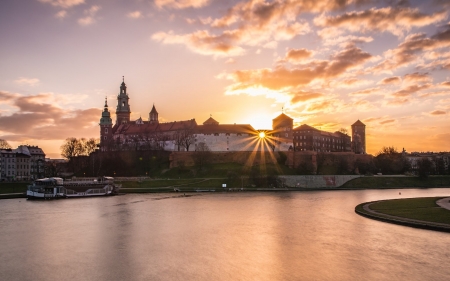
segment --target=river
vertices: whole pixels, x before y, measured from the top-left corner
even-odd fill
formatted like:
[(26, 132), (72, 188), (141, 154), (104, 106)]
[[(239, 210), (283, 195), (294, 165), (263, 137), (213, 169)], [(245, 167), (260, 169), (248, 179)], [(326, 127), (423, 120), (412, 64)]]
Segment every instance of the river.
[(438, 189), (366, 190), (348, 191), (202, 193), (184, 197), (177, 194), (131, 194), (113, 197), (48, 201), (28, 201), (24, 199), (0, 200), (0, 280), (20, 280), (288, 280), (448, 280), (450, 276), (450, 234), (395, 225), (364, 218), (354, 213), (354, 206), (363, 202), (384, 199), (435, 196), (450, 196), (450, 189)]

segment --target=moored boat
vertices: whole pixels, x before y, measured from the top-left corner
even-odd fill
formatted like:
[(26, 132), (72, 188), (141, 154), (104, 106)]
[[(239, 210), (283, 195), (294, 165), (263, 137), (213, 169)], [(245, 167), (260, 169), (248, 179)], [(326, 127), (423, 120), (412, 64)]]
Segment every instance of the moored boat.
[(103, 177), (87, 179), (64, 181), (62, 178), (54, 177), (52, 178), (46, 178), (35, 180), (32, 185), (29, 185), (27, 189), (27, 199), (51, 199), (74, 198), (87, 197), (116, 195), (121, 185), (114, 184), (114, 178), (110, 177)]

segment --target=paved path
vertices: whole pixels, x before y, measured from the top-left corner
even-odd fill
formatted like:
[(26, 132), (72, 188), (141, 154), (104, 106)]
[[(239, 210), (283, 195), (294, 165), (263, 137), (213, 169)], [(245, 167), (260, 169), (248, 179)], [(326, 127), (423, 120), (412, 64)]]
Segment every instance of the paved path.
[(450, 210), (450, 197), (446, 197), (448, 198), (439, 199), (441, 200), (436, 201), (436, 204), (443, 208)]

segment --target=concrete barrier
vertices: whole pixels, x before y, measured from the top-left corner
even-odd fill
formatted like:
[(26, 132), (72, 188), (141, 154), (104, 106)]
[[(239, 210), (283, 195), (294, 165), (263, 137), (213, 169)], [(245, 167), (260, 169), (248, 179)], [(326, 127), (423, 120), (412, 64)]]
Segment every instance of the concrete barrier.
[(358, 178), (363, 176), (359, 175), (299, 175), (297, 176), (278, 176), (283, 180), (285, 185), (292, 188), (312, 188), (310, 189), (319, 188), (336, 188), (341, 186), (347, 182), (353, 179)]

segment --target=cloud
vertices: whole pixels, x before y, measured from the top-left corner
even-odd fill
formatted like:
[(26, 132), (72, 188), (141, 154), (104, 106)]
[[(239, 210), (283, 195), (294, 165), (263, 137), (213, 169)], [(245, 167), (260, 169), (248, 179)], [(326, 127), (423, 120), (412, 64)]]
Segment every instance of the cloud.
[(389, 120), (380, 121), (379, 124), (382, 125), (392, 123), (396, 121), (395, 119), (387, 119)]
[(303, 90), (305, 86), (311, 83), (315, 80), (327, 80), (331, 78), (336, 78), (350, 70), (362, 65), (371, 58), (371, 55), (354, 46), (353, 45), (332, 55), (328, 61), (320, 60), (311, 61), (306, 64), (298, 65), (292, 68), (288, 68), (282, 65), (277, 66), (272, 69), (267, 68), (250, 70), (239, 70), (229, 74), (222, 74), (217, 78), (225, 78), (234, 82), (226, 88), (226, 94), (244, 94), (255, 93), (254, 88), (259, 90), (256, 92), (266, 95), (267, 91), (277, 92), (281, 95), (286, 95), (291, 96), (291, 102), (299, 101), (303, 98), (307, 97), (312, 98), (317, 96)]
[(133, 11), (135, 12), (131, 12), (127, 14), (127, 17), (130, 18), (134, 19), (138, 19), (143, 17), (142, 13), (139, 11)]
[[(325, 40), (324, 45), (327, 46), (333, 46), (337, 45), (343, 47), (348, 44), (358, 44), (372, 42), (374, 38), (370, 37), (359, 36), (349, 35), (345, 36), (333, 37), (333, 34), (325, 34), (328, 36), (324, 36), (326, 35), (320, 31), (319, 30), (319, 35), (323, 36)], [(326, 32), (327, 30), (323, 31)]]
[(438, 85), (445, 87), (450, 87), (450, 81), (446, 81), (441, 83)]
[(40, 2), (44, 3), (48, 3), (52, 5), (53, 6), (64, 8), (70, 8), (78, 5), (83, 4), (86, 2), (83, 0), (37, 0)]
[(49, 93), (43, 93), (29, 96), (25, 96), (17, 94), (13, 95), (5, 92), (0, 92), (0, 100), (9, 100), (17, 110), (17, 111), (9, 115), (0, 114), (0, 130), (3, 134), (8, 133), (10, 139), (43, 139), (47, 140), (58, 139), (63, 139), (74, 134), (74, 132), (82, 132), (90, 135), (97, 134), (98, 127), (97, 122), (101, 115), (101, 109), (96, 108), (92, 108), (84, 110), (72, 110), (65, 108), (63, 109), (48, 101), (54, 99), (53, 95)]
[(57, 13), (55, 15), (56, 18), (61, 19), (65, 18), (67, 14), (67, 11), (66, 10), (62, 10)]
[(92, 24), (96, 22), (96, 18), (95, 17), (97, 13), (101, 8), (101, 7), (97, 5), (94, 5), (90, 8), (84, 11), (84, 14), (87, 15), (83, 18), (78, 19), (78, 23), (83, 26), (87, 26)]
[(421, 27), (442, 21), (447, 18), (447, 12), (440, 12), (429, 15), (421, 13), (418, 9), (399, 7), (386, 7), (378, 9), (374, 8), (362, 11), (354, 11), (335, 16), (329, 16), (325, 14), (322, 14), (314, 19), (314, 23), (318, 26), (328, 28), (342, 28), (354, 32), (368, 32), (377, 31), (381, 32), (388, 31), (397, 36), (401, 36), (412, 27)]
[[(240, 55), (245, 51), (244, 47), (263, 46), (267, 48), (274, 48), (281, 41), (289, 40), (299, 35), (307, 34), (312, 31), (309, 25), (306, 21), (300, 19), (296, 19), (296, 10), (285, 9), (286, 3), (279, 1), (275, 1), (270, 3), (263, 1), (251, 1), (247, 2), (241, 2), (232, 7), (224, 17), (216, 19), (209, 19), (201, 23), (208, 24), (214, 28), (214, 33), (208, 30), (198, 30), (193, 32), (180, 35), (173, 32), (156, 32), (151, 38), (164, 44), (184, 44), (192, 51), (203, 55), (224, 56), (229, 56)], [(225, 46), (227, 51), (223, 52), (223, 48), (217, 48), (217, 45)], [(201, 44), (194, 43), (201, 41)], [(232, 52), (227, 50), (235, 50)]]
[(380, 92), (380, 88), (378, 87), (372, 87), (374, 88), (369, 88), (362, 90), (350, 93), (350, 95), (367, 95), (371, 94), (378, 93)]
[(152, 35), (152, 39), (166, 44), (185, 44), (188, 48), (197, 53), (205, 55), (224, 56), (238, 56), (244, 54), (244, 49), (234, 45), (234, 42), (239, 35), (231, 32), (222, 34), (218, 36), (212, 35), (206, 30), (201, 30), (190, 34), (182, 35), (176, 35), (171, 32), (167, 33), (163, 32), (156, 33)]
[(304, 48), (300, 48), (302, 49), (289, 49), (284, 59), (287, 61), (292, 62), (298, 62), (302, 61), (302, 60), (310, 57), (313, 53), (313, 52)]
[(404, 75), (403, 80), (403, 82), (408, 83), (428, 82), (429, 82), (433, 81), (432, 80), (428, 73), (422, 73), (417, 72), (413, 73)]
[(17, 96), (15, 95), (5, 91), (0, 91), (0, 101), (4, 102), (12, 100)]
[(330, 100), (326, 100), (324, 101), (323, 101), (311, 104), (307, 109), (308, 112), (325, 112), (330, 110), (333, 108), (334, 108), (333, 102)]
[(31, 86), (35, 86), (39, 84), (40, 80), (36, 78), (30, 78), (20, 77), (17, 79), (13, 81), (16, 83)]
[(404, 104), (409, 103), (410, 100), (406, 98), (402, 99), (401, 98), (398, 98), (391, 100), (386, 103), (387, 105), (392, 106), (399, 106)]
[(310, 92), (302, 91), (301, 90), (293, 93), (292, 92), (291, 103), (293, 104), (297, 103), (304, 102), (322, 97), (324, 95), (321, 93), (314, 92)]
[(429, 84), (425, 84), (423, 85), (414, 85), (408, 86), (398, 91), (393, 93), (392, 96), (397, 97), (404, 97), (412, 95), (412, 94), (420, 91), (426, 89), (430, 88), (433, 85)]
[(448, 113), (445, 111), (440, 110), (436, 110), (429, 113), (429, 114), (434, 116), (445, 115)]
[(397, 84), (401, 82), (402, 81), (400, 77), (396, 76), (392, 77), (385, 78), (378, 82), (377, 84), (385, 85), (388, 84)]
[(196, 8), (200, 8), (205, 6), (209, 4), (209, 0), (155, 0), (154, 2), (157, 7), (160, 8), (164, 8), (164, 7), (176, 9)]
[[(422, 57), (418, 55), (425, 52), (439, 51), (441, 49), (450, 47), (450, 24), (448, 24), (443, 27), (441, 31), (428, 38), (424, 33), (417, 33), (408, 35), (402, 43), (397, 46), (397, 48), (388, 50), (384, 54), (385, 60), (380, 63), (369, 71), (377, 73), (384, 71), (392, 71), (400, 67), (406, 66), (415, 62)], [(433, 63), (433, 67), (438, 68), (445, 68), (448, 63), (447, 60), (438, 60)]]

